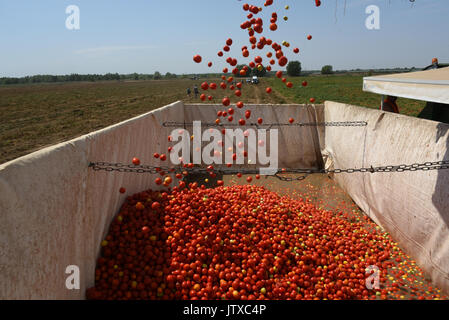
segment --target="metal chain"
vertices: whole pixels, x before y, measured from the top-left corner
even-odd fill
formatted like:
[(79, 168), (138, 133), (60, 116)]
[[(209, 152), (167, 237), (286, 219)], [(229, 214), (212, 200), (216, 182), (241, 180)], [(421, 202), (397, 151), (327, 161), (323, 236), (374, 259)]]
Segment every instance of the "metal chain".
[[(278, 170), (275, 174), (271, 175), (282, 181), (297, 181), (304, 180), (310, 174), (326, 173), (325, 174), (333, 173), (337, 174), (342, 173), (376, 173), (416, 171), (425, 171), (449, 169), (449, 161), (437, 161), (421, 163), (384, 166), (340, 169), (315, 169), (293, 168), (285, 168)], [(162, 172), (181, 173), (185, 171), (189, 174), (206, 174), (212, 171), (202, 167), (186, 168), (180, 166), (176, 167), (137, 165), (128, 165), (119, 163), (95, 162), (88, 165), (95, 171), (104, 171), (111, 172), (113, 171), (131, 173), (147, 173), (154, 174)], [(257, 174), (261, 172), (257, 169), (214, 169), (213, 172), (220, 174), (235, 174), (239, 173), (246, 174)], [(299, 177), (289, 177), (281, 175), (286, 173), (295, 174), (304, 174)]]
[[(271, 123), (267, 124), (251, 123), (246, 124), (246, 126), (254, 126), (258, 128), (262, 128), (266, 127), (270, 128), (274, 127), (291, 126), (297, 126), (301, 127), (312, 126), (324, 126), (331, 127), (329, 126), (340, 127), (346, 126), (349, 127), (362, 127), (367, 126), (368, 123), (365, 121), (346, 121), (342, 122), (313, 122), (287, 123)], [(235, 123), (201, 123), (201, 127), (236, 127), (242, 125)], [(161, 125), (164, 127), (180, 127), (193, 126), (193, 123), (168, 122), (165, 122)]]

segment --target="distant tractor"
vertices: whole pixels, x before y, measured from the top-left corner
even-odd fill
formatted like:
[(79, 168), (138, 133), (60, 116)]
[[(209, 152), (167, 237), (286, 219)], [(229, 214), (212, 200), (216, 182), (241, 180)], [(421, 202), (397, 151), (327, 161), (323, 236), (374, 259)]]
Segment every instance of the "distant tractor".
[(259, 80), (257, 76), (253, 76), (252, 79), (252, 84), (258, 84), (259, 82)]

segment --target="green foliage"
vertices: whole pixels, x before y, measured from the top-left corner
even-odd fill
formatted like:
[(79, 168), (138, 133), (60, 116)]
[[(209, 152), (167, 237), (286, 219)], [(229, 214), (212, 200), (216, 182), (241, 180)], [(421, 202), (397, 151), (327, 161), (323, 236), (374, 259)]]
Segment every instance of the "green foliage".
[(177, 75), (175, 74), (173, 74), (169, 72), (168, 71), (165, 75), (165, 78), (168, 79), (173, 79), (177, 78)]
[(162, 77), (161, 73), (157, 71), (156, 71), (153, 76), (153, 79), (156, 80), (160, 80)]
[(265, 76), (267, 72), (264, 66), (261, 70), (259, 70), (256, 68), (252, 69), (252, 75), (254, 75), (258, 77), (263, 77)]
[(301, 63), (298, 61), (290, 61), (287, 66), (286, 71), (287, 69), (287, 74), (290, 76), (300, 76), (301, 72)]
[[(247, 68), (248, 66), (248, 70), (245, 76), (241, 76), (239, 72), (236, 76), (237, 77), (241, 78), (246, 77), (250, 77), (252, 72), (251, 67), (250, 69), (248, 65)], [(246, 65), (241, 64), (242, 65), (237, 65), (236, 67), (239, 71)]]
[(333, 67), (330, 65), (326, 65), (322, 67), (321, 73), (324, 75), (329, 74), (333, 74)]

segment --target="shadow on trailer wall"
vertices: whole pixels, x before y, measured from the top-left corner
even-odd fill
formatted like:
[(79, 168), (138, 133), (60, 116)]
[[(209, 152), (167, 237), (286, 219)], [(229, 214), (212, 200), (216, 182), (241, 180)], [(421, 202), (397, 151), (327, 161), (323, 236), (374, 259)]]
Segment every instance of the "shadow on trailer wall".
[(425, 107), (418, 116), (418, 118), (426, 119), (440, 122), (444, 123), (449, 124), (449, 105), (447, 104), (437, 103), (431, 102), (427, 102)]
[[(447, 228), (449, 228), (449, 208), (447, 204), (447, 200), (449, 197), (449, 170), (439, 170), (437, 180), (436, 179), (435, 191), (432, 197), (433, 204), (438, 211), (442, 219), (445, 223)], [(437, 141), (438, 143), (440, 139), (446, 143), (446, 152), (440, 156), (442, 160), (447, 161), (449, 160), (449, 138), (448, 140), (449, 125), (441, 123), (437, 125), (436, 143)], [(446, 250), (449, 250), (449, 244), (440, 243), (441, 247), (447, 245)]]

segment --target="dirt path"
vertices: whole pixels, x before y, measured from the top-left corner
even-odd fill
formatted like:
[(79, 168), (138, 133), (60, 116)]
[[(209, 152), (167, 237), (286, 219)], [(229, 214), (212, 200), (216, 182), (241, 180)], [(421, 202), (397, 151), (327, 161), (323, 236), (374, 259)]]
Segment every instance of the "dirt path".
[(260, 84), (258, 85), (254, 85), (256, 104), (260, 104), (262, 99), (262, 95), (261, 86)]

